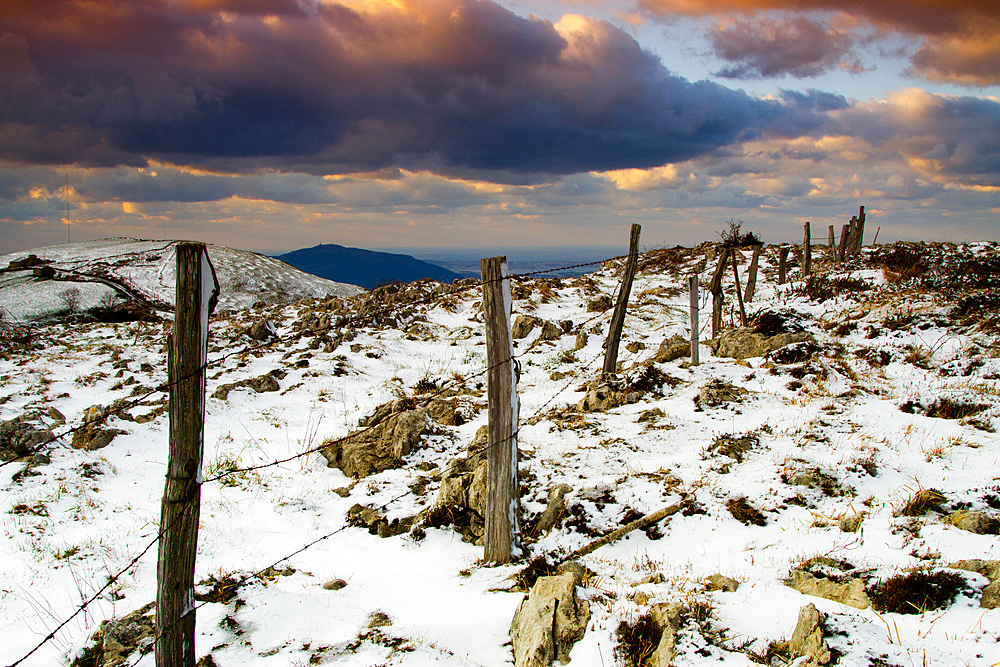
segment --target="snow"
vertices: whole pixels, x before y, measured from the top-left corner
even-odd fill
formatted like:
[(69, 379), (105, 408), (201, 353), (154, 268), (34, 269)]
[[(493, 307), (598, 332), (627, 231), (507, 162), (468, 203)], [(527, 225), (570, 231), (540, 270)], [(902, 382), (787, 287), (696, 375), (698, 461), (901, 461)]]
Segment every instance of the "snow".
[[(716, 357), (703, 343), (697, 367), (679, 360), (656, 366), (680, 382), (656, 395), (561, 428), (551, 413), (583, 398), (582, 385), (598, 376), (610, 314), (586, 313), (586, 302), (598, 293), (614, 295), (619, 278), (613, 267), (587, 277), (547, 283), (551, 297), (530, 281), (532, 297), (514, 299), (514, 312), (602, 327), (570, 361), (574, 336), (535, 345), (537, 331), (515, 344), (521, 368), (518, 390), (524, 513), (540, 513), (552, 485), (569, 483), (568, 503), (582, 507), (589, 526), (600, 535), (620, 526), (626, 507), (648, 514), (692, 494), (702, 511), (662, 521), (658, 540), (638, 530), (582, 559), (596, 575), (580, 593), (591, 600), (591, 626), (571, 654), (574, 666), (613, 666), (616, 626), (644, 612), (638, 591), (655, 601), (703, 601), (712, 607), (710, 626), (726, 634), (720, 643), (686, 627), (676, 665), (753, 665), (746, 652), (791, 635), (801, 606), (811, 602), (828, 614), (842, 665), (995, 665), (1000, 659), (1000, 610), (980, 609), (977, 595), (959, 597), (949, 608), (912, 615), (877, 613), (796, 592), (782, 583), (792, 567), (818, 554), (845, 560), (882, 578), (916, 567), (945, 567), (958, 559), (1000, 559), (998, 537), (961, 532), (932, 513), (912, 520), (896, 512), (917, 489), (938, 488), (951, 502), (985, 510), (984, 497), (997, 491), (998, 437), (967, 420), (940, 419), (898, 409), (908, 400), (963, 399), (989, 404), (979, 419), (1000, 426), (1000, 361), (992, 335), (934, 320), (954, 304), (941, 298), (897, 291), (876, 269), (851, 270), (874, 289), (814, 303), (804, 296), (801, 283), (774, 285), (773, 256), (763, 254), (752, 312), (766, 308), (799, 313), (821, 346), (819, 375), (807, 373), (790, 389), (791, 376), (762, 357), (740, 362)], [(196, 580), (259, 572), (273, 565), (285, 574), (248, 579), (231, 602), (198, 603), (196, 653), (225, 665), (511, 665), (508, 630), (522, 592), (505, 592), (520, 565), (483, 566), (483, 551), (450, 529), (429, 528), (421, 541), (405, 535), (383, 539), (345, 523), (353, 504), (388, 504), (388, 519), (410, 516), (432, 503), (439, 484), (432, 480), (424, 497), (408, 491), (426, 463), (443, 467), (464, 451), (486, 418), (484, 393), (470, 422), (440, 430), (406, 458), (406, 466), (353, 482), (317, 454), (203, 484)], [(454, 297), (457, 308), (427, 307), (428, 336), (363, 326), (331, 352), (313, 349), (293, 325), (306, 304), (248, 306), (258, 298), (225, 291), (239, 273), (263, 285), (285, 280), (304, 294), (323, 285), (261, 260), (213, 246), (209, 250), (223, 286), (223, 308), (235, 309), (211, 320), (203, 476), (289, 457), (356, 428), (359, 419), (428, 378), (472, 377), (486, 366), (477, 290)], [(112, 417), (110, 426), (128, 431), (100, 451), (82, 451), (60, 442), (49, 449), (51, 462), (26, 469), (22, 462), (0, 467), (0, 665), (17, 661), (156, 537), (167, 454), (168, 416), (162, 414), (144, 424)], [(165, 381), (164, 339), (170, 323), (37, 325), (37, 349), (0, 358), (0, 421), (55, 407), (75, 427), (91, 404), (105, 405)], [(619, 360), (636, 369), (671, 334), (689, 335), (687, 277), (698, 255), (679, 266), (640, 272), (633, 286)], [(22, 665), (69, 664), (104, 619), (123, 616), (155, 599), (155, 548)], [(124, 252), (132, 259), (117, 269), (160, 298), (172, 299), (169, 246), (118, 240), (30, 251), (71, 268)], [(529, 556), (581, 548), (594, 538), (566, 524), (528, 544)], [(713, 377), (749, 390), (744, 402), (695, 410), (694, 396)], [(761, 441), (741, 462), (706, 452), (717, 436), (753, 431)], [(816, 467), (834, 476), (844, 492), (832, 494), (781, 480), (795, 466)], [(234, 388), (226, 401), (210, 397), (216, 386), (284, 369), (278, 393)], [(237, 332), (262, 317), (272, 320), (283, 343), (232, 356), (252, 343)], [(766, 513), (767, 526), (744, 526), (726, 511), (726, 500), (741, 496)], [(22, 319), (45, 310), (37, 283), (3, 304)], [(928, 314), (928, 327), (887, 328), (886, 318), (904, 312)], [(734, 593), (704, 591), (702, 581), (717, 572), (742, 582)], [(841, 532), (837, 518), (865, 510), (860, 533)], [(863, 349), (886, 351), (893, 360), (881, 368), (853, 355)], [(377, 634), (366, 630), (372, 613), (385, 612), (393, 622)], [(161, 392), (132, 414), (150, 413), (165, 397)], [(829, 325), (849, 320), (857, 326), (840, 336)], [(653, 407), (665, 414), (649, 423), (636, 420)], [(154, 656), (135, 653), (130, 662), (152, 667)], [(975, 360), (982, 363), (967, 374), (946, 372)], [(348, 583), (341, 590), (325, 590), (323, 584), (338, 577)], [(994, 244), (975, 244), (979, 256), (999, 252)], [(664, 583), (640, 583), (653, 571), (664, 574)], [(968, 573), (968, 580), (978, 591), (987, 580)], [(647, 347), (633, 354), (624, 346), (639, 341)], [(572, 373), (566, 380), (551, 380), (553, 370)], [(346, 376), (331, 372), (346, 362)]]

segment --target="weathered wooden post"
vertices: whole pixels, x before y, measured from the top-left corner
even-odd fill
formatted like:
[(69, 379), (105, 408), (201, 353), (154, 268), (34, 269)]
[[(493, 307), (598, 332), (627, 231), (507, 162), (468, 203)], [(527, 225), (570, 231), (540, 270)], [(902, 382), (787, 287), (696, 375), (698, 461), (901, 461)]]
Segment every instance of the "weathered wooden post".
[(200, 511), (200, 493), (205, 401), (208, 319), (219, 294), (219, 286), (204, 243), (183, 243), (176, 246), (176, 290), (173, 332), (168, 343), (169, 417), (169, 458), (161, 508), (160, 537), (158, 548), (157, 575), (155, 660), (157, 667), (193, 667), (195, 663), (195, 625), (194, 572)]
[(838, 253), (838, 258), (841, 263), (847, 260), (847, 249), (850, 235), (851, 225), (849, 224), (842, 225), (841, 238)]
[(837, 252), (836, 243), (835, 230), (833, 225), (829, 225), (829, 239), (828, 243), (829, 247), (829, 255), (831, 263), (837, 263)]
[(507, 563), (520, 553), (518, 517), (517, 425), (518, 421), (517, 373), (514, 359), (511, 332), (512, 299), (507, 261), (505, 256), (481, 259), (481, 272), (488, 372), (488, 435), (485, 532), (484, 536), (485, 560), (494, 563)]
[(724, 246), (720, 252), (717, 266), (710, 285), (713, 301), (712, 336), (714, 339), (721, 333), (722, 327), (722, 314), (724, 303), (724, 293), (722, 287), (722, 281), (726, 265), (730, 252), (730, 248)]
[(690, 344), (691, 348), (690, 361), (691, 365), (697, 365), (700, 363), (699, 354), (699, 274), (696, 273), (689, 276), (690, 306)]
[(636, 270), (639, 238), (641, 229), (641, 225), (633, 224), (631, 228), (630, 237), (629, 253), (625, 268), (622, 285), (615, 306), (605, 347), (606, 346), (603, 372), (614, 374), (617, 369), (617, 356), (631, 288)]
[(784, 246), (779, 249), (778, 272), (778, 284), (784, 284), (787, 279), (787, 258), (790, 250), (788, 246)]
[(808, 277), (811, 273), (811, 228), (810, 223), (808, 220), (804, 225), (804, 230), (802, 268), (802, 273), (803, 277)]
[(859, 214), (857, 217), (857, 221), (853, 249), (853, 254), (856, 255), (860, 254), (863, 244), (863, 239), (865, 223), (865, 206), (860, 206)]
[(735, 285), (735, 292), (739, 308), (742, 328), (747, 326), (747, 319), (737, 265), (741, 255), (734, 247), (730, 252), (732, 261), (732, 266)]
[(755, 284), (757, 276), (759, 259), (762, 245), (754, 245), (753, 251), (750, 265), (748, 271), (747, 283), (744, 298), (744, 303), (751, 303), (755, 292)]

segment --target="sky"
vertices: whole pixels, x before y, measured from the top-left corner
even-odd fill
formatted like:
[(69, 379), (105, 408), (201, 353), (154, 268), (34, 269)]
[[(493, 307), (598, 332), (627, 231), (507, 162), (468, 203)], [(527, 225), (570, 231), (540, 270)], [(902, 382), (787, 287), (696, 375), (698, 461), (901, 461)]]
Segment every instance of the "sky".
[(880, 240), (1000, 240), (1000, 4), (992, 0), (837, 0), (376, 0), (0, 0), (0, 253), (111, 236), (190, 239), (273, 253), (324, 243), (373, 248), (627, 245), (629, 226), (639, 222), (645, 247), (716, 241), (732, 219), (770, 243), (799, 240), (807, 220), (818, 243), (866, 206), (868, 230)]

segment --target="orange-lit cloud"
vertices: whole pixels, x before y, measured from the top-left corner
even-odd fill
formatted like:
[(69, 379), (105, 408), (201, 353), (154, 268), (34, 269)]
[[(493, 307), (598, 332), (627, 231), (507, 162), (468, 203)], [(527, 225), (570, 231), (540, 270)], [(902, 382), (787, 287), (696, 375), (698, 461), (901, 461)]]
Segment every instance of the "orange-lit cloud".
[[(722, 0), (639, 0), (640, 7), (650, 15), (729, 16), (743, 16), (746, 29), (756, 35), (765, 35), (768, 21), (755, 15), (760, 12), (782, 12), (785, 16), (814, 11), (837, 13), (856, 18), (883, 32), (894, 32), (916, 37), (922, 42), (913, 59), (913, 71), (930, 79), (948, 81), (970, 85), (991, 85), (1000, 82), (1000, 3), (989, 0), (960, 0), (956, 2), (941, 2), (937, 0), (892, 0), (873, 2), (866, 0)], [(729, 54), (719, 53), (738, 63), (756, 57), (761, 49), (752, 47), (745, 55), (737, 55), (731, 47)], [(814, 67), (822, 67), (829, 50), (811, 60)], [(797, 41), (802, 47), (819, 45), (799, 40), (792, 35), (792, 49)], [(789, 45), (776, 40), (773, 45), (777, 50), (788, 49)]]

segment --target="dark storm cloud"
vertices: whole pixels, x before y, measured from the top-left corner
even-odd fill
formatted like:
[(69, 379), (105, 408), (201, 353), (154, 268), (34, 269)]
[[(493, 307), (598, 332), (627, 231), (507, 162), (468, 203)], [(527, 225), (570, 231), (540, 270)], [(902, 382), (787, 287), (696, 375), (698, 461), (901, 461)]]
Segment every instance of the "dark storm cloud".
[(0, 157), (24, 163), (143, 164), (147, 158), (243, 171), (271, 168), (330, 173), (377, 169), (393, 165), (449, 171), (473, 170), (554, 173), (657, 165), (694, 157), (731, 142), (760, 135), (776, 127), (806, 128), (819, 122), (811, 110), (763, 100), (707, 82), (693, 83), (670, 74), (655, 57), (608, 23), (572, 16), (556, 24), (535, 18), (520, 18), (494, 3), (480, 0), (424, 0), (359, 10), (346, 6), (299, 1), (211, 2), (143, 0), (128, 3), (56, 0), (15, 4), (0, 17), (0, 86), (6, 93), (0, 101)]
[(850, 35), (829, 28), (818, 22), (799, 17), (780, 20), (761, 19), (736, 21), (730, 24), (718, 27), (710, 33), (711, 43), (716, 55), (732, 64), (716, 74), (728, 78), (765, 77), (788, 75), (798, 78), (814, 77), (837, 66), (852, 48), (854, 40)]

